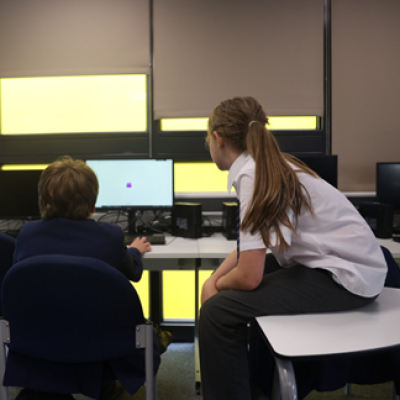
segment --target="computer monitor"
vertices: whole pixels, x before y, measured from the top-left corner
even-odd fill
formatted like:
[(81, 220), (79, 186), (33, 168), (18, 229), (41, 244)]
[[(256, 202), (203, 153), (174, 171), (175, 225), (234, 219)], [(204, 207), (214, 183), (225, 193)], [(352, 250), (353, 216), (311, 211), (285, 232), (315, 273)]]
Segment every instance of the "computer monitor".
[(99, 159), (95, 160), (86, 160), (86, 164), (94, 171), (97, 176), (99, 183), (99, 193), (95, 207), (99, 211), (121, 210), (125, 211), (144, 210), (172, 210), (174, 202), (174, 163), (172, 159)]
[(40, 217), (40, 214), (38, 204), (38, 183), (42, 170), (0, 170), (0, 219), (35, 219)]
[(380, 162), (376, 164), (376, 193), (377, 199), (380, 203), (392, 205), (395, 212), (400, 212), (400, 162)]
[(323, 179), (335, 187), (339, 186), (338, 185), (338, 155), (300, 155), (296, 157), (305, 163), (305, 164), (313, 170)]

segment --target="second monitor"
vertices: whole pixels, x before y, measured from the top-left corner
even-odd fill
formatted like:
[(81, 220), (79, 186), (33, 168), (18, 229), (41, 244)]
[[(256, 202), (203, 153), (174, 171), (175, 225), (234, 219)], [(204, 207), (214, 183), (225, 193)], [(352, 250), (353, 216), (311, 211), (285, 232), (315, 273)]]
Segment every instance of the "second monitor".
[(338, 184), (338, 155), (302, 155), (298, 155), (297, 158), (304, 162), (307, 166), (313, 170), (323, 179), (333, 186), (337, 188)]

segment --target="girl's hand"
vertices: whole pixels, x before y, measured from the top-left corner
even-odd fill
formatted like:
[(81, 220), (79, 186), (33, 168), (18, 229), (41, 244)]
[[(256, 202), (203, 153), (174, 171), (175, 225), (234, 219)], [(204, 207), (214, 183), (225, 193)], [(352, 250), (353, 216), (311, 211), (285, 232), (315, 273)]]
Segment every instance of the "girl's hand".
[(138, 249), (142, 255), (147, 252), (150, 252), (151, 250), (151, 246), (150, 242), (148, 242), (146, 237), (141, 237), (143, 238), (137, 238), (127, 247), (131, 248), (133, 247)]
[(201, 296), (201, 303), (202, 305), (205, 301), (219, 292), (216, 287), (216, 283), (217, 281), (214, 276), (212, 276), (206, 280), (203, 286)]

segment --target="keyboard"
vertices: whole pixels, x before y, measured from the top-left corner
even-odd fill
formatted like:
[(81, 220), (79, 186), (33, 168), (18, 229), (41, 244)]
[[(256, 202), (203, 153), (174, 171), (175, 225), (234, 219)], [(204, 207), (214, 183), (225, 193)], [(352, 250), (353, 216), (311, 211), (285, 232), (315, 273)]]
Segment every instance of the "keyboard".
[(166, 243), (165, 238), (163, 235), (145, 235), (145, 234), (140, 236), (138, 235), (128, 234), (124, 234), (124, 241), (126, 245), (130, 245), (136, 237), (146, 237), (148, 242), (150, 242), (152, 246), (153, 245), (163, 245)]

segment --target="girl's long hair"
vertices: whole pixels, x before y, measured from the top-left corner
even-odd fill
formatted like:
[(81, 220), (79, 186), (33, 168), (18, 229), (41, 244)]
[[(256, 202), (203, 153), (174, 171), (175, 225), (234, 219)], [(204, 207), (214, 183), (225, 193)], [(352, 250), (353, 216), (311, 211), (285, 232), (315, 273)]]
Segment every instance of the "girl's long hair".
[[(316, 173), (295, 157), (281, 152), (276, 139), (266, 127), (268, 119), (261, 105), (253, 97), (238, 97), (225, 101), (215, 108), (209, 120), (209, 130), (207, 140), (211, 140), (211, 133), (215, 131), (227, 141), (229, 146), (242, 152), (247, 150), (256, 162), (255, 179), (253, 193), (247, 212), (242, 221), (241, 230), (248, 231), (253, 235), (256, 231), (260, 231), (266, 247), (271, 247), (270, 235), (272, 230), (276, 232), (280, 252), (287, 250), (289, 246), (285, 240), (280, 228), (283, 224), (296, 234), (298, 226), (298, 219), (301, 212), (304, 208), (313, 214), (310, 196), (299, 180), (296, 173), (289, 164), (290, 163), (306, 173), (317, 177)], [(290, 219), (291, 212), (293, 212), (293, 224)]]

